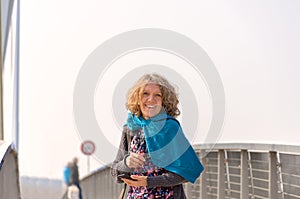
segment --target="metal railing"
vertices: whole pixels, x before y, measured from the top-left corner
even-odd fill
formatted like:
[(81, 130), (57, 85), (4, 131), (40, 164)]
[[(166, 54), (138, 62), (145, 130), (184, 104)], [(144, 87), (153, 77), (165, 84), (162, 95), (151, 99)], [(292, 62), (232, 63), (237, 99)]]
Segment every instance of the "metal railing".
[[(201, 145), (195, 145), (194, 147), (205, 167), (205, 169), (201, 176), (194, 184), (188, 183), (184, 184), (187, 198), (192, 199), (223, 199), (227, 198), (234, 199), (246, 199), (250, 198), (261, 199), (300, 199), (300, 146), (264, 144), (245, 144), (234, 143), (232, 144)], [(81, 184), (85, 199), (102, 199), (117, 198), (122, 185), (114, 183), (112, 180), (109, 167), (105, 167), (82, 179)]]

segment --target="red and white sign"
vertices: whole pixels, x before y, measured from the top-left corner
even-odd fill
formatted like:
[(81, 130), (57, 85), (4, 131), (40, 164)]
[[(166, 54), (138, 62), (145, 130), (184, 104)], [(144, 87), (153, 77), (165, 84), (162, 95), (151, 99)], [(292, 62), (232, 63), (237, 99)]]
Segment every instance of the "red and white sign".
[(90, 141), (91, 140), (87, 140), (83, 142), (82, 142), (81, 146), (81, 150), (83, 154), (88, 155), (90, 155), (94, 153), (95, 151), (95, 147), (96, 149), (94, 142)]

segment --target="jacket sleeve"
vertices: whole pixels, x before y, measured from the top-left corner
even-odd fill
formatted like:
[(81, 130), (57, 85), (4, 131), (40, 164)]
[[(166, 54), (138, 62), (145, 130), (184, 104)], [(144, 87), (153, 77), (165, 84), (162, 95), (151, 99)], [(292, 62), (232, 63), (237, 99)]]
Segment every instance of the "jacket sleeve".
[(183, 177), (179, 175), (169, 171), (168, 171), (162, 175), (150, 177), (147, 178), (147, 188), (159, 187), (160, 186), (167, 187), (179, 185), (184, 183), (188, 181), (183, 178)]
[(124, 126), (122, 133), (122, 135), (119, 146), (118, 152), (115, 159), (112, 164), (110, 171), (114, 181), (118, 183), (123, 183), (123, 181), (117, 177), (119, 174), (131, 172), (131, 170), (125, 163), (125, 159), (128, 155), (128, 151), (127, 132), (127, 126)]

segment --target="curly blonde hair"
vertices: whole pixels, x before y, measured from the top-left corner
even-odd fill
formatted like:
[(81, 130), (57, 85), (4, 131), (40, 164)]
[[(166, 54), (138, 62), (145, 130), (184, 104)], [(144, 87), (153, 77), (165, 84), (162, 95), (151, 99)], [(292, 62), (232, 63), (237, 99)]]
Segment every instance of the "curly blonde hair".
[(150, 83), (153, 83), (159, 86), (162, 93), (162, 105), (167, 114), (172, 115), (170, 116), (176, 117), (180, 115), (180, 111), (177, 106), (178, 106), (179, 102), (178, 97), (175, 90), (175, 87), (171, 85), (167, 79), (160, 75), (156, 74), (145, 74), (132, 86), (127, 95), (127, 97), (126, 108), (132, 113), (137, 116), (141, 116), (141, 111), (140, 107), (138, 103), (142, 96), (142, 94), (146, 85)]

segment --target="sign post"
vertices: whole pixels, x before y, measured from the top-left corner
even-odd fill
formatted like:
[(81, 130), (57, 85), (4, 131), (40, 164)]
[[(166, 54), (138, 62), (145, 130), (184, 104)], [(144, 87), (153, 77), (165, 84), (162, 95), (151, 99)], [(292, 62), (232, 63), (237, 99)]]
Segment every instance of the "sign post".
[(90, 155), (92, 155), (95, 151), (96, 148), (94, 142), (93, 142), (89, 140), (85, 140), (87, 141), (83, 141), (81, 145), (81, 149), (82, 153), (86, 155), (87, 157), (87, 173), (91, 172), (90, 171)]

